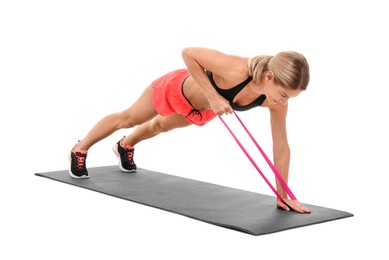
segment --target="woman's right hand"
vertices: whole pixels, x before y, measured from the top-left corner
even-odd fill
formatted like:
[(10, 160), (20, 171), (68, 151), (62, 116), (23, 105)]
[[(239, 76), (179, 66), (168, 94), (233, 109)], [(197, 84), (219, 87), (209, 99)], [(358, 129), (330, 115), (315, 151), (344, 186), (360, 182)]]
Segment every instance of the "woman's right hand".
[(228, 101), (223, 97), (219, 95), (215, 95), (207, 99), (210, 105), (210, 108), (214, 111), (216, 115), (221, 116), (225, 114), (229, 114), (233, 113), (233, 110)]

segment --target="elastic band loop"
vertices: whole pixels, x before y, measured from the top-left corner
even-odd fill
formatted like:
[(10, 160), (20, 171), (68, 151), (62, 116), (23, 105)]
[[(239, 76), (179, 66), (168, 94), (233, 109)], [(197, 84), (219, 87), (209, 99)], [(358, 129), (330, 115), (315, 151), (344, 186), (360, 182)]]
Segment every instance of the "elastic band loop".
[(276, 177), (279, 181), (281, 185), (285, 190), (289, 196), (291, 200), (297, 200), (296, 198), (281, 175), (277, 170), (273, 163), (270, 161), (268, 157), (251, 134), (245, 125), (235, 111), (234, 112), (234, 113), (236, 117), (249, 136), (256, 146), (268, 164), (269, 166), (273, 171)]
[[(254, 143), (265, 159), (270, 167), (273, 171), (276, 177), (280, 182), (281, 185), (285, 190), (289, 196), (292, 200), (296, 200), (296, 198), (291, 191), (282, 177), (278, 172), (274, 166), (270, 161), (264, 152), (256, 141), (238, 116), (234, 110), (234, 113), (240, 123)], [(230, 128), (222, 118), (223, 117), (219, 116), (220, 119), (232, 136), (250, 161), (265, 181), (281, 202), (286, 203), (285, 201), (274, 187), (269, 181), (259, 168), (257, 164), (255, 162)]]

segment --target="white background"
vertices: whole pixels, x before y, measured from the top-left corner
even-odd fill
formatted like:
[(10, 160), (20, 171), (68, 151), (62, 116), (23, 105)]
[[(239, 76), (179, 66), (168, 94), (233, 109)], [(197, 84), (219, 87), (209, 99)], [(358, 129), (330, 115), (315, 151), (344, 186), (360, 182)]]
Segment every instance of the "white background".
[[(387, 164), (388, 130), (387, 121), (388, 65), (387, 13), (383, 1), (205, 1), (201, 0), (179, 1), (164, 0), (122, 1), (14, 1), (0, 2), (1, 162), (0, 259), (265, 259), (272, 257), (279, 259), (351, 259), (355, 257), (378, 259), (387, 254), (384, 241), (388, 232), (386, 192), (388, 177)], [(174, 214), (38, 177), (33, 173), (68, 169), (68, 151), (102, 116), (128, 108), (151, 81), (165, 73), (184, 66), (180, 51), (187, 46), (200, 46), (218, 49), (226, 53), (247, 56), (276, 53), (283, 50), (297, 50), (305, 55), (311, 65), (311, 81), (307, 91), (289, 103), (288, 133), (292, 154), (289, 184), (301, 202), (352, 212), (355, 217), (257, 237), (215, 226)], [(204, 128), (194, 126), (161, 135), (138, 145), (135, 158), (139, 167), (265, 194), (272, 193), (240, 150), (219, 120), (215, 119)], [(271, 156), (271, 141), (268, 110), (259, 108), (240, 115), (258, 141)], [(89, 152), (88, 167), (117, 164), (110, 146), (132, 130), (121, 130), (94, 146)], [(233, 122), (233, 117), (227, 115), (226, 120)]]

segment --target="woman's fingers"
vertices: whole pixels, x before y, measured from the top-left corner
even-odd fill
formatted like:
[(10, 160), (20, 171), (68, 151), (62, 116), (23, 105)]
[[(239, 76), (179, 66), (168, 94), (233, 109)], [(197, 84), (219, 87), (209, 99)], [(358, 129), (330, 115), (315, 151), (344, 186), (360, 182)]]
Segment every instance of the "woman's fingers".
[(216, 115), (220, 116), (229, 114), (233, 113), (233, 109), (232, 108), (227, 100), (220, 96), (217, 98), (215, 98), (211, 100), (209, 100), (211, 108), (215, 113)]
[(287, 211), (291, 210), (290, 209), (288, 206), (280, 201), (277, 201), (277, 208)]
[(302, 204), (299, 202), (295, 200), (292, 200), (290, 201), (292, 209), (300, 213), (310, 213), (310, 210)]
[(311, 211), (306, 207), (302, 204), (296, 200), (294, 200), (284, 199), (287, 204), (288, 205), (286, 205), (280, 201), (277, 201), (277, 207), (287, 211), (291, 210), (289, 209), (291, 208), (292, 210), (302, 214), (309, 213), (311, 213)]

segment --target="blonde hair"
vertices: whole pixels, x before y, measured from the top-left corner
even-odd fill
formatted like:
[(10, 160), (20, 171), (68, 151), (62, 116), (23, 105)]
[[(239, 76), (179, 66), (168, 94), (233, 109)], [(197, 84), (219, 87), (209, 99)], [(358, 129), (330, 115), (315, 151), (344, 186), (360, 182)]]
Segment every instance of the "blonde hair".
[(276, 56), (261, 55), (250, 58), (248, 62), (249, 75), (253, 77), (253, 81), (258, 85), (263, 75), (268, 71), (273, 71), (275, 81), (282, 86), (287, 88), (294, 89), (306, 90), (309, 82), (310, 78), (309, 66), (307, 61), (303, 55), (297, 52), (289, 51), (285, 51), (283, 52), (279, 52)]

